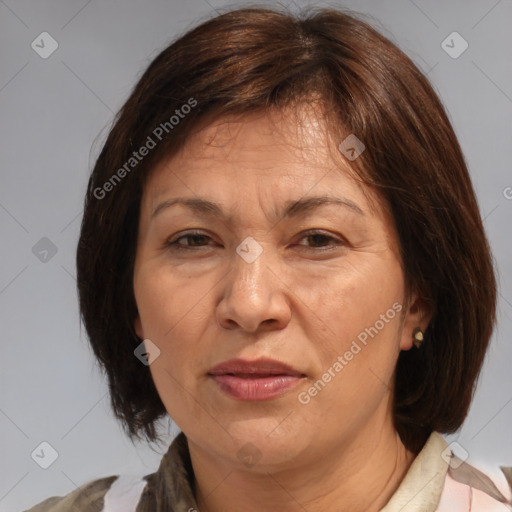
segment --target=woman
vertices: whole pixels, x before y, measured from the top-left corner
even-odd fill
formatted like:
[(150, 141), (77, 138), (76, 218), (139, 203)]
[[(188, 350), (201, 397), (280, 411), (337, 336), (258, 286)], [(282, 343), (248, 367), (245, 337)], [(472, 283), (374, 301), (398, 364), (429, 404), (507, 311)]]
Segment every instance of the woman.
[(452, 455), (441, 433), (453, 433), (463, 424), (495, 321), (496, 287), (490, 251), (463, 155), (442, 105), (424, 76), (399, 49), (361, 20), (334, 10), (319, 10), (301, 18), (269, 9), (237, 9), (205, 22), (166, 48), (150, 65), (119, 114), (93, 170), (89, 184), (77, 254), (80, 309), (95, 354), (108, 375), (113, 409), (129, 436), (156, 440), (155, 421), (168, 414), (181, 429), (156, 472), (134, 481), (116, 475), (91, 481), (63, 498), (50, 498), (30, 511), (181, 511), (401, 511), (510, 510), (511, 468), (503, 468), (502, 480), (494, 480)]

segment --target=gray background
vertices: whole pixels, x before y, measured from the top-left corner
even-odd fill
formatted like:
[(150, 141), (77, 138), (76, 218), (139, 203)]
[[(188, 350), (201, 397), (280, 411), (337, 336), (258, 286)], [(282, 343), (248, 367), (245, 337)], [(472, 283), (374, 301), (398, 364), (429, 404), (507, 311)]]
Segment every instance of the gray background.
[[(0, 142), (2, 155), (0, 201), (1, 251), (0, 284), (0, 330), (2, 338), (0, 365), (0, 511), (21, 510), (50, 496), (66, 494), (90, 479), (121, 473), (147, 473), (155, 471), (166, 448), (132, 445), (110, 413), (106, 383), (96, 366), (78, 318), (74, 259), (87, 177), (114, 115), (151, 59), (171, 40), (228, 3), (220, 1), (106, 0), (46, 1), (0, 0)], [(474, 464), (512, 464), (512, 321), (512, 275), (511, 236), (512, 186), (512, 63), (509, 52), (512, 47), (512, 2), (504, 0), (454, 1), (389, 0), (385, 1), (354, 0), (320, 5), (345, 6), (372, 16), (374, 25), (403, 49), (430, 78), (448, 110), (467, 159), (498, 268), (500, 285), (499, 321), (469, 416), (460, 432), (447, 438), (460, 444), (454, 450), (465, 450)], [(51, 444), (60, 455), (48, 469), (42, 469), (30, 456), (43, 440)], [(48, 31), (60, 46), (51, 56), (44, 60), (30, 46), (41, 32)], [(440, 43), (455, 30), (470, 44), (467, 50), (455, 60), (446, 53)], [(176, 431), (170, 422), (161, 424), (170, 441)], [(40, 252), (49, 246), (46, 236), (57, 249), (56, 254)]]

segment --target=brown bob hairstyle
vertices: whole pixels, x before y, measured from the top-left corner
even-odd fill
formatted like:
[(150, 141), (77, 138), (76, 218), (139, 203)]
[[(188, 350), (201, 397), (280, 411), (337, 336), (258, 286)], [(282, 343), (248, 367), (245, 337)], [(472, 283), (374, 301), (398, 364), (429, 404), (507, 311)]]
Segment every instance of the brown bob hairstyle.
[(492, 258), (464, 157), (443, 106), (425, 76), (403, 52), (359, 17), (332, 9), (310, 9), (297, 15), (272, 8), (243, 8), (226, 12), (200, 24), (172, 43), (151, 62), (116, 117), (89, 179), (77, 253), (77, 276), (81, 316), (96, 357), (108, 377), (112, 409), (130, 438), (159, 441), (156, 421), (167, 414), (148, 369), (133, 354), (140, 341), (133, 329), (137, 311), (133, 288), (133, 276), (141, 198), (148, 173), (163, 159), (172, 157), (202, 120), (301, 105), (313, 97), (322, 99), (325, 127), (338, 143), (353, 132), (367, 148), (351, 165), (357, 178), (377, 192), (390, 209), (399, 237), (406, 287), (419, 293), (434, 311), (421, 348), (401, 352), (397, 363), (394, 394), (394, 423), (405, 446), (417, 453), (431, 432), (452, 433), (460, 427), (467, 414), (495, 322), (496, 286)]

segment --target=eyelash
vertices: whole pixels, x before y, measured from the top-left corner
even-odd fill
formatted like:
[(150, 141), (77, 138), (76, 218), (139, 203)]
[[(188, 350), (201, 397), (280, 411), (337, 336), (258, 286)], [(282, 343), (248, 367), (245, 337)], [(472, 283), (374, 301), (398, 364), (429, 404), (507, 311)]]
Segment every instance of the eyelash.
[[(209, 236), (201, 232), (195, 231), (191, 231), (169, 240), (165, 243), (165, 247), (175, 250), (196, 251), (206, 246), (188, 246), (176, 243), (183, 238), (201, 237), (211, 239)], [(332, 245), (346, 245), (345, 241), (332, 236), (318, 230), (310, 230), (305, 232), (304, 232), (301, 239), (313, 236), (321, 236), (326, 239), (328, 239), (337, 243)], [(317, 251), (328, 251), (333, 249), (333, 247), (329, 248), (324, 248), (320, 247), (316, 248), (312, 247)]]

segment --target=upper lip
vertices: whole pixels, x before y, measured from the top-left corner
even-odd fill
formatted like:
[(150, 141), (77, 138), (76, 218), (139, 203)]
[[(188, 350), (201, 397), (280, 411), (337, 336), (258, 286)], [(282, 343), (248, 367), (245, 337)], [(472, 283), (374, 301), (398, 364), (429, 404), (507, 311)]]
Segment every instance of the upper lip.
[(208, 372), (209, 375), (224, 375), (228, 374), (239, 375), (278, 375), (305, 376), (301, 372), (290, 366), (279, 361), (268, 358), (260, 358), (256, 360), (248, 360), (236, 358), (221, 363), (211, 368)]

